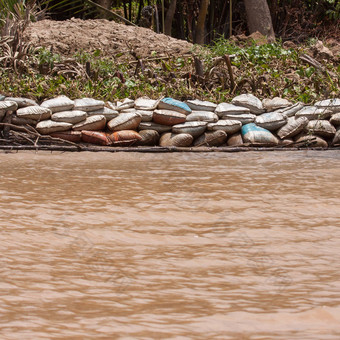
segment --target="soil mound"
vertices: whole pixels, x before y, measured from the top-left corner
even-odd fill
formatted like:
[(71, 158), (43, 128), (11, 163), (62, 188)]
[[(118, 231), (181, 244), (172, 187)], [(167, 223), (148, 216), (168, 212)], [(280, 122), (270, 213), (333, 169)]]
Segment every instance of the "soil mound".
[(24, 39), (31, 42), (35, 47), (40, 46), (50, 48), (53, 46), (53, 52), (66, 56), (71, 56), (80, 51), (93, 52), (100, 49), (102, 56), (116, 56), (121, 54), (126, 57), (133, 58), (130, 52), (135, 52), (138, 57), (144, 58), (153, 55), (161, 56), (165, 55), (182, 55), (190, 52), (193, 45), (183, 40), (179, 40), (162, 34), (158, 34), (150, 29), (125, 25), (103, 19), (91, 20), (83, 20), (74, 18), (64, 21), (43, 20), (33, 23), (27, 28), (24, 34)]

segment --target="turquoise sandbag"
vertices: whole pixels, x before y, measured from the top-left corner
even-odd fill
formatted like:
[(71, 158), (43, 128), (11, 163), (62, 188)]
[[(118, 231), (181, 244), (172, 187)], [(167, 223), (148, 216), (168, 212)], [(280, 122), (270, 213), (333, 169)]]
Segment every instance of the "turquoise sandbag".
[(168, 98), (164, 98), (159, 102), (158, 107), (158, 108), (163, 109), (178, 111), (179, 112), (187, 115), (191, 113), (192, 111), (189, 106), (185, 103), (175, 99), (167, 97)]
[(243, 126), (242, 125), (241, 132), (242, 136), (245, 143), (250, 143), (251, 145), (260, 146), (274, 146), (278, 145), (279, 142), (277, 138), (269, 131), (261, 127), (260, 127), (253, 123), (250, 123)]
[(5, 96), (0, 94), (0, 101), (6, 100), (5, 99), (6, 97)]

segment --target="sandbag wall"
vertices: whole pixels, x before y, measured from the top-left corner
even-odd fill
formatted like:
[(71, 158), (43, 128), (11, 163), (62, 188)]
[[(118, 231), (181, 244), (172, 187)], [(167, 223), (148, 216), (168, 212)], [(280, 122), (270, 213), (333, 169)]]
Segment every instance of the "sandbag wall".
[(190, 100), (183, 102), (170, 98), (155, 100), (143, 97), (136, 100), (127, 99), (115, 103), (86, 98), (72, 100), (65, 96), (61, 96), (47, 100), (38, 105), (35, 101), (24, 98), (0, 97), (0, 123), (7, 116), (6, 121), (18, 126), (33, 126), (41, 135), (47, 135), (77, 143), (85, 143), (108, 146), (154, 146), (159, 145), (164, 147), (219, 146), (240, 146), (245, 145), (260, 146), (269, 146), (288, 145), (322, 147), (340, 145), (340, 98), (319, 101), (312, 106), (299, 103), (293, 104), (285, 99), (277, 98), (260, 100), (251, 94), (243, 94), (235, 97), (230, 103), (216, 104), (208, 101)]

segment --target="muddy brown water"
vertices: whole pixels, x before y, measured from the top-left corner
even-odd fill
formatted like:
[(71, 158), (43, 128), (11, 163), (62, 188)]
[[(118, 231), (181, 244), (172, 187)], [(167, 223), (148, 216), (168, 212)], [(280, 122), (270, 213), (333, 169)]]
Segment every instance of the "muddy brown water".
[(256, 152), (232, 154), (178, 154), (34, 153), (0, 154), (0, 339), (340, 339), (340, 153), (335, 151), (297, 151), (293, 152)]

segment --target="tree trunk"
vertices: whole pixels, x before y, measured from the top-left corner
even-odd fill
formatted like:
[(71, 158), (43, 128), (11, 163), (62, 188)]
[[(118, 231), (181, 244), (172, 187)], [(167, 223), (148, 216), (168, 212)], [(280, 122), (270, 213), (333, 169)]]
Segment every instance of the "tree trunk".
[(246, 11), (248, 28), (250, 33), (253, 33), (257, 31), (271, 39), (275, 39), (275, 34), (273, 28), (272, 21), (267, 1), (265, 0), (244, 0)]
[(176, 6), (177, 0), (172, 0), (167, 11), (165, 21), (165, 34), (171, 36), (172, 24), (176, 8)]
[[(111, 0), (96, 0), (97, 3), (102, 6), (108, 9), (111, 9)], [(101, 18), (103, 18), (107, 19), (111, 17), (111, 15), (105, 11), (100, 9), (99, 8), (99, 13)]]
[(208, 8), (209, 2), (209, 0), (201, 0), (199, 12), (197, 21), (195, 39), (195, 43), (200, 44), (204, 44), (205, 28), (205, 22)]

